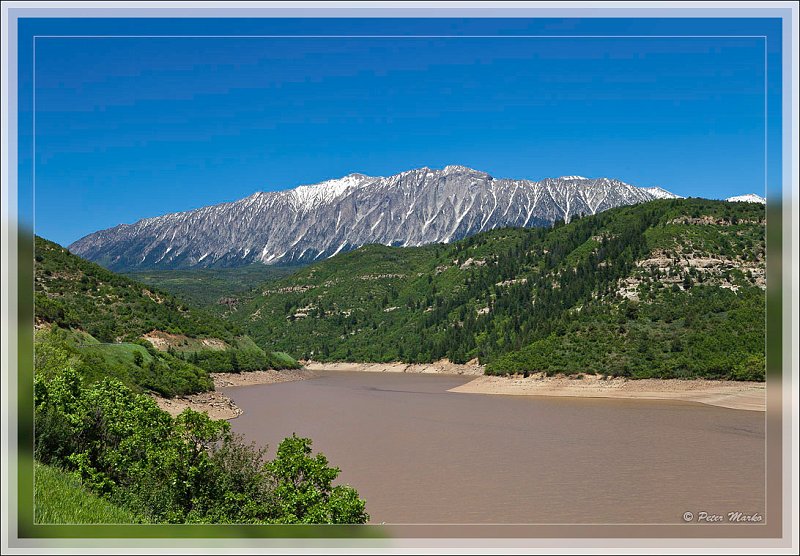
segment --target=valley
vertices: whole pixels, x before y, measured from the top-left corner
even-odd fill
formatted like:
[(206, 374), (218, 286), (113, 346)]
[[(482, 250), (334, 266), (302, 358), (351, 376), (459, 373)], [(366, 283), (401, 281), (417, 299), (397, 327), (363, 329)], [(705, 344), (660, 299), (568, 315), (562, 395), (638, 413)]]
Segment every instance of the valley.
[(449, 365), (480, 364), (478, 373), (494, 375), (543, 373), (547, 376), (576, 374), (631, 378), (704, 378), (718, 380), (764, 380), (763, 329), (765, 276), (764, 205), (695, 199), (666, 199), (609, 210), (548, 228), (506, 228), (478, 234), (457, 242), (404, 248), (369, 245), (305, 267), (276, 268), (257, 265), (235, 269), (164, 271), (137, 274), (159, 287), (141, 285), (85, 261), (44, 240), (37, 240), (37, 315), (42, 323), (63, 328), (78, 350), (101, 352), (116, 349), (84, 346), (90, 336), (98, 346), (118, 342), (149, 344), (157, 356), (198, 374), (298, 367), (297, 361), (418, 365), (444, 361)]
[[(680, 522), (679, 508), (705, 501), (720, 509), (732, 505), (763, 513), (763, 412), (765, 408), (765, 210), (759, 203), (666, 198), (615, 208), (537, 228), (499, 228), (452, 242), (403, 247), (370, 244), (311, 264), (282, 267), (255, 265), (216, 269), (138, 270), (123, 277), (42, 238), (36, 238), (36, 371), (41, 463), (80, 472), (88, 492), (119, 501), (119, 510), (146, 521), (195, 519), (190, 503), (163, 501), (151, 508), (134, 493), (155, 487), (105, 470), (112, 459), (93, 455), (99, 446), (125, 453), (117, 437), (103, 437), (106, 424), (94, 431), (90, 415), (141, 423), (163, 413), (162, 433), (181, 451), (186, 433), (221, 442), (236, 454), (250, 441), (261, 449), (245, 457), (242, 473), (271, 453), (271, 445), (301, 450), (307, 434), (344, 472), (324, 503), (346, 492), (348, 513), (301, 519), (410, 523), (499, 523), (524, 517), (524, 523), (636, 521), (641, 514), (614, 502), (620, 496), (674, 502), (646, 507), (649, 523)], [(215, 523), (221, 512), (254, 522), (300, 519), (296, 514), (280, 514), (260, 485), (245, 483), (253, 491), (226, 495), (261, 499), (251, 515), (242, 507), (221, 510), (210, 500), (198, 519)], [(668, 474), (676, 462), (696, 457), (702, 444), (702, 459), (717, 461), (717, 475), (710, 481), (698, 466), (684, 464), (681, 477)], [(76, 430), (76, 455), (59, 456), (60, 419)], [(199, 456), (226, 469), (215, 447), (204, 442)], [(592, 504), (571, 505), (577, 495), (570, 485), (595, 492)], [(651, 467), (632, 478), (630, 464), (644, 455)], [(367, 515), (363, 501), (346, 488), (352, 482), (369, 503)], [(102, 434), (92, 449), (81, 444), (94, 434)], [(604, 481), (575, 479), (592, 477), (599, 465)], [(143, 452), (129, 458), (133, 465), (143, 465)], [(583, 438), (572, 448), (559, 439)], [(433, 491), (438, 502), (419, 505)], [(622, 448), (614, 439), (631, 438)]]

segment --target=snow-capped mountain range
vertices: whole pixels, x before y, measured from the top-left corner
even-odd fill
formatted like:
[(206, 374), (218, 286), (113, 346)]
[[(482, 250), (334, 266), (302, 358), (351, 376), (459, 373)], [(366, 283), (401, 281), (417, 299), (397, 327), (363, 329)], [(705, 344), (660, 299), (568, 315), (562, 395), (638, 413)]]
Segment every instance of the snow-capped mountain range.
[(507, 226), (521, 227), (544, 226), (581, 214), (590, 215), (615, 207), (678, 196), (658, 187), (640, 188), (615, 179), (568, 176), (537, 181), (494, 178), (486, 173), (461, 166), (448, 166), (443, 169), (419, 168), (388, 177), (374, 177), (358, 174), (283, 191), (259, 192), (238, 201), (141, 220), (133, 224), (124, 224), (88, 235), (68, 247), (72, 252), (117, 271), (141, 268), (178, 268), (245, 265), (254, 262), (270, 264), (290, 264), (318, 260), (371, 243), (402, 246), (415, 246), (437, 242), (450, 242), (484, 231)]

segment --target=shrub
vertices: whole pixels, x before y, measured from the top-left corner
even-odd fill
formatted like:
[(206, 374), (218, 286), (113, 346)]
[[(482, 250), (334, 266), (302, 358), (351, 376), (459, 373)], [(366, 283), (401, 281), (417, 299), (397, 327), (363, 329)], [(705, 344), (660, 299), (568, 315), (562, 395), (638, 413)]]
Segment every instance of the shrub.
[(750, 355), (734, 367), (734, 369), (731, 374), (731, 378), (734, 380), (749, 381), (764, 381), (765, 377), (765, 358), (762, 356)]
[(281, 443), (275, 461), (265, 463), (263, 450), (247, 444), (231, 433), (229, 422), (212, 420), (205, 414), (188, 409), (175, 418), (162, 411), (149, 396), (135, 393), (118, 380), (109, 379), (84, 386), (76, 370), (68, 368), (55, 376), (37, 375), (35, 379), (35, 454), (39, 461), (62, 467), (79, 478), (84, 487), (134, 514), (154, 522), (235, 523), (364, 523), (368, 518), (357, 492), (349, 486), (331, 486), (340, 469), (328, 467), (324, 454), (309, 457), (311, 440), (294, 436)]
[(294, 435), (283, 440), (279, 446), (275, 460), (267, 464), (267, 469), (277, 481), (275, 492), (279, 512), (275, 519), (278, 523), (364, 523), (370, 518), (365, 512), (365, 502), (359, 499), (356, 491), (348, 486), (341, 486), (332, 487), (332, 482), (338, 475), (341, 469), (328, 466), (327, 458), (321, 454), (311, 457), (311, 440)]

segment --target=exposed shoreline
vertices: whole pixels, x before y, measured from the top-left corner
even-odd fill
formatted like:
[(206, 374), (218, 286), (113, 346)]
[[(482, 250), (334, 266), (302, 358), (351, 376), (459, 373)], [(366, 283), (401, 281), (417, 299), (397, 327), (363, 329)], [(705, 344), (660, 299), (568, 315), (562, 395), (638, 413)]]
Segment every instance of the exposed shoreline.
[(220, 392), (212, 391), (175, 397), (170, 399), (161, 397), (156, 395), (152, 395), (159, 408), (175, 417), (188, 408), (198, 412), (202, 412), (207, 413), (210, 418), (216, 420), (223, 419), (230, 420), (239, 416), (244, 412), (230, 398)]
[(153, 396), (160, 408), (175, 416), (187, 408), (208, 413), (212, 419), (233, 419), (244, 413), (232, 400), (217, 389), (304, 380), (315, 377), (315, 371), (363, 372), (431, 374), (473, 376), (473, 380), (448, 391), (456, 393), (539, 396), (548, 397), (572, 397), (686, 401), (739, 410), (766, 411), (765, 383), (699, 379), (650, 379), (602, 378), (598, 375), (583, 374), (581, 378), (558, 375), (549, 377), (539, 372), (525, 378), (521, 375), (489, 376), (483, 374), (484, 368), (476, 362), (456, 364), (443, 360), (428, 364), (335, 362), (331, 363), (306, 361), (303, 368), (279, 371), (267, 370), (236, 373), (211, 373), (216, 390), (169, 399)]
[(310, 370), (303, 367), (298, 369), (272, 370), (246, 371), (239, 373), (210, 373), (211, 378), (213, 379), (215, 388), (221, 388), (236, 387), (263, 384), (270, 384), (295, 381), (300, 380), (305, 380), (316, 375)]
[[(225, 419), (230, 420), (239, 416), (244, 412), (228, 396), (216, 390), (167, 399), (157, 396), (152, 396), (160, 408), (174, 417), (187, 408), (197, 411), (206, 413), (213, 419)], [(314, 376), (313, 372), (306, 369), (302, 369), (249, 371), (240, 373), (210, 373), (215, 389), (263, 384), (270, 384), (308, 379)]]
[(401, 362), (387, 363), (336, 362), (301, 361), (305, 369), (313, 371), (336, 371), (359, 372), (381, 372), (427, 374), (441, 374), (482, 376), (484, 372), (484, 367), (478, 364), (476, 359), (465, 364), (459, 364), (453, 363), (446, 359), (442, 359), (433, 363), (419, 364), (409, 364)]
[(538, 373), (525, 378), (520, 375), (504, 376), (482, 376), (448, 391), (460, 393), (543, 396), (550, 397), (575, 397), (666, 400), (697, 402), (725, 408), (754, 411), (765, 411), (766, 403), (765, 383), (698, 379), (642, 379), (608, 378), (604, 380), (598, 375), (583, 375), (582, 379), (563, 376), (548, 377)]

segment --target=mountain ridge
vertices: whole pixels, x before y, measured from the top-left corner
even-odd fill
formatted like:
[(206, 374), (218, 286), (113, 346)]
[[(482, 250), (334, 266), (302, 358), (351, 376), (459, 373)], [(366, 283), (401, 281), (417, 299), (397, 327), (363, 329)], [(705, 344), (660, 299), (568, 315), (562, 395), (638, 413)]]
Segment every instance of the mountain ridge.
[(385, 177), (354, 173), (340, 178), (278, 191), (258, 192), (237, 201), (148, 218), (89, 234), (69, 246), (72, 252), (114, 270), (240, 266), (254, 262), (269, 264), (297, 264), (319, 260), (372, 243), (399, 246), (417, 246), (432, 243), (449, 243), (480, 232), (505, 227), (540, 227), (620, 206), (679, 196), (657, 187), (640, 188), (616, 179), (567, 176), (536, 181), (500, 178), (464, 166), (449, 165), (440, 170), (424, 167)]

